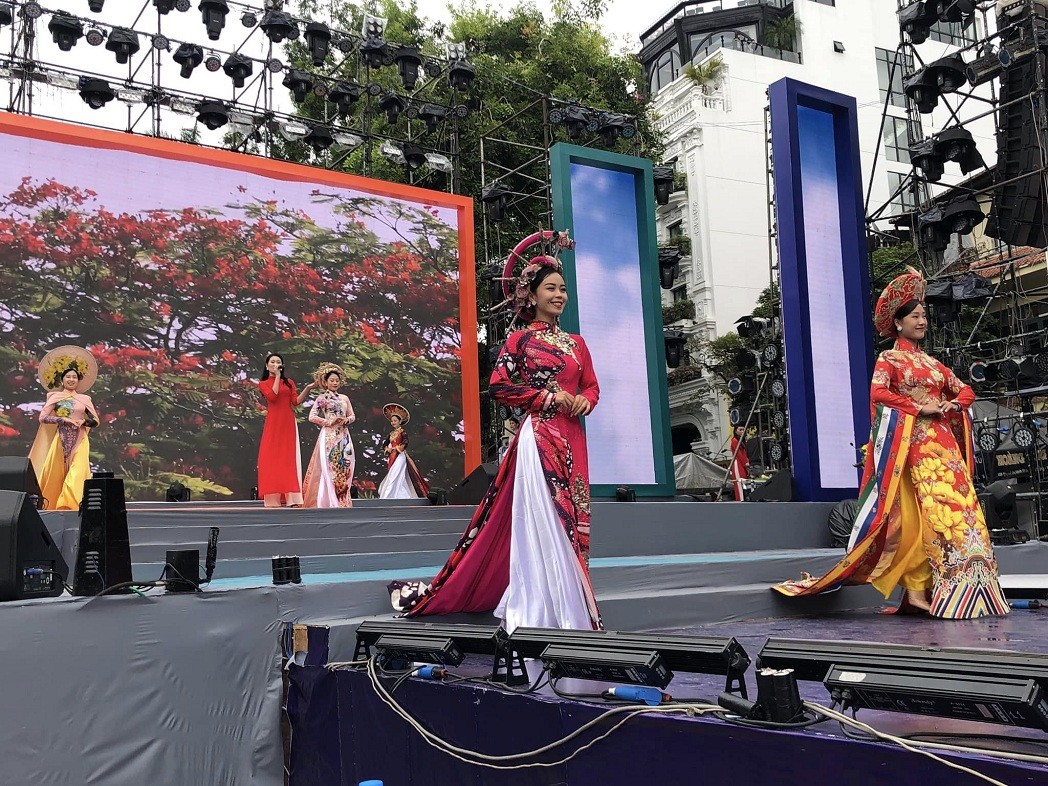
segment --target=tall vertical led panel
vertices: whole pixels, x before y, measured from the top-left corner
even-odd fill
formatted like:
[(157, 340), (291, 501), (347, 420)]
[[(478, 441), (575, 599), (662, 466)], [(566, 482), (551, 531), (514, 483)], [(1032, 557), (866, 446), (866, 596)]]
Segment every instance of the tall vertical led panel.
[(674, 494), (664, 343), (659, 285), (653, 185), (650, 160), (560, 143), (551, 149), (555, 229), (569, 229), (578, 246), (564, 255), (571, 302), (563, 318), (564, 328), (581, 334), (590, 350), (601, 389), (600, 404), (585, 421), (593, 496), (611, 496), (617, 486), (628, 485), (640, 495), (657, 496)]
[(855, 446), (866, 442), (870, 426), (868, 390), (871, 370), (872, 328), (855, 99), (786, 78), (770, 86), (771, 120), (788, 391), (791, 448), (797, 497), (806, 501), (831, 501), (855, 496), (858, 483)]

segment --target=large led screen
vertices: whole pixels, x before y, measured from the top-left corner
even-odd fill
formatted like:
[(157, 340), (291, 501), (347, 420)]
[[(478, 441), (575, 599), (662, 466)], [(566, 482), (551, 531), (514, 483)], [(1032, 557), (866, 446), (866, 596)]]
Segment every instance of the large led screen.
[[(357, 420), (350, 428), (357, 452), (356, 484), (363, 495), (373, 493), (385, 470), (383, 405), (396, 400), (410, 409), (411, 456), (432, 485), (448, 487), (479, 462), (479, 414), (471, 200), (460, 197), (174, 142), (121, 135), (7, 115), (0, 122), (0, 327), (0, 453), (27, 455), (45, 394), (36, 377), (39, 358), (51, 347), (70, 343), (88, 348), (98, 361), (99, 378), (90, 392), (102, 422), (91, 434), (91, 464), (118, 473), (132, 499), (157, 499), (174, 480), (185, 482), (198, 498), (246, 498), (256, 482), (256, 460), (264, 413), (256, 385), (267, 352), (279, 352), (300, 388), (326, 360), (343, 366)], [(298, 413), (303, 465), (316, 441), (317, 429), (307, 421), (309, 400)]]
[(668, 468), (669, 455), (665, 357), (662, 336), (656, 250), (653, 232), (654, 205), (651, 193), (650, 161), (565, 145), (553, 148), (555, 209), (559, 221), (569, 228), (576, 243), (571, 270), (573, 305), (565, 318), (575, 324), (590, 350), (601, 391), (599, 405), (585, 420), (589, 453), (590, 479), (597, 495), (611, 493), (618, 486), (629, 485), (640, 493), (660, 494), (673, 493), (673, 477)]
[(786, 79), (772, 85), (770, 92), (776, 202), (778, 217), (791, 453), (797, 491), (801, 500), (833, 500), (855, 496), (858, 482), (855, 446), (865, 442), (869, 431), (869, 386), (871, 338), (867, 252), (865, 245), (855, 102), (852, 98)]

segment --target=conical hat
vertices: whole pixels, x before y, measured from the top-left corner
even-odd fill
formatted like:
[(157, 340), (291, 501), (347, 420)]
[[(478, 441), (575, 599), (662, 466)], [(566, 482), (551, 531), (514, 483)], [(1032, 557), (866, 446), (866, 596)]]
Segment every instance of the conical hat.
[(400, 416), (402, 425), (407, 423), (409, 421), (410, 417), (409, 413), (405, 407), (399, 404), (393, 403), (388, 403), (383, 408), (383, 413), (387, 420), (391, 420), (392, 415), (396, 415)]
[(61, 384), (61, 376), (71, 368), (75, 368), (82, 376), (76, 389), (78, 393), (83, 393), (90, 389), (97, 377), (98, 369), (96, 360), (88, 350), (74, 345), (65, 345), (49, 350), (41, 360), (38, 369), (38, 378), (46, 390), (57, 389)]

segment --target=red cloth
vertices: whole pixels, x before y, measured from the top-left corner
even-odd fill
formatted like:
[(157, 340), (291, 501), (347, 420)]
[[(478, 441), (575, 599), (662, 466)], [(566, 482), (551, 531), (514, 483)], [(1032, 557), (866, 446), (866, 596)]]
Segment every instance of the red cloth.
[(267, 409), (258, 458), (258, 494), (260, 498), (268, 494), (301, 493), (301, 461), (297, 424), (294, 408), (297, 404), (297, 389), (293, 380), (287, 380), (288, 384), (280, 383), (277, 394), (273, 392), (273, 377), (258, 383), (259, 389), (266, 402)]
[(734, 459), (731, 465), (731, 478), (734, 497), (736, 501), (743, 501), (744, 497), (742, 484), (740, 481), (748, 477), (748, 469), (749, 461), (745, 443), (740, 443), (737, 437), (732, 437), (731, 442), (731, 449)]

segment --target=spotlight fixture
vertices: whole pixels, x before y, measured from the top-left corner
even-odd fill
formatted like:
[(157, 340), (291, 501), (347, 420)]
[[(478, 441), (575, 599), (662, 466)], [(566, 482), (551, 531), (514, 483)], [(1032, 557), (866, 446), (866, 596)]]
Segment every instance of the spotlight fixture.
[(12, 5), (9, 1), (5, 0), (0, 3), (0, 27), (13, 24), (14, 14)]
[(940, 90), (936, 80), (927, 67), (919, 70), (904, 80), (903, 88), (906, 95), (916, 106), (919, 113), (926, 114), (930, 113), (937, 107)]
[(175, 7), (175, 0), (152, 0), (152, 3), (156, 9), (158, 14), (163, 15), (170, 13)]
[[(777, 464), (783, 461), (787, 455), (787, 450), (783, 442), (776, 441), (771, 444), (769, 451), (770, 459)], [(776, 412), (775, 415), (781, 415), (784, 413)]]
[(405, 163), (410, 171), (416, 170), (427, 163), (426, 153), (419, 146), (409, 143), (404, 143), (401, 148)]
[(277, 58), (269, 58), (266, 62), (266, 68), (272, 73), (276, 74), (282, 72), (284, 67), (283, 63)]
[(408, 103), (406, 99), (392, 91), (382, 97), (378, 104), (379, 111), (385, 112), (387, 124), (396, 124), (400, 114), (408, 108)]
[(139, 51), (140, 47), (137, 33), (127, 28), (115, 28), (110, 32), (105, 48), (114, 53), (118, 64), (126, 64), (133, 55)]
[(228, 120), (228, 109), (224, 103), (217, 101), (207, 100), (197, 104), (197, 120), (204, 125), (210, 130), (215, 130), (226, 124)]
[(425, 164), (435, 170), (447, 173), (452, 172), (454, 167), (452, 160), (447, 156), (443, 154), (435, 152), (427, 152), (425, 155)]
[(85, 33), (85, 39), (90, 46), (99, 46), (104, 42), (106, 37), (104, 31), (96, 27), (92, 27)]
[(757, 317), (750, 315), (746, 315), (736, 321), (736, 331), (740, 337), (747, 338), (757, 336), (767, 331), (771, 328), (771, 320), (764, 317)]
[(229, 10), (227, 0), (201, 0), (198, 7), (201, 12), (202, 21), (205, 26), (209, 40), (215, 41), (219, 39), (226, 22), (226, 17)]
[(366, 39), (371, 38), (381, 39), (384, 35), (388, 20), (385, 18), (365, 13), (362, 20), (361, 36)]
[(150, 40), (153, 48), (159, 51), (169, 51), (171, 43), (169, 39), (162, 34), (158, 33), (152, 36)]
[(302, 122), (295, 120), (283, 122), (279, 126), (279, 133), (286, 139), (290, 141), (298, 141), (303, 139), (309, 134), (311, 127)]
[(597, 132), (604, 147), (609, 148), (614, 147), (620, 136), (625, 136), (624, 131), (626, 123), (625, 119), (622, 115), (611, 113), (604, 113), (599, 117), (597, 128)]
[(355, 102), (359, 101), (361, 94), (361, 86), (356, 81), (338, 81), (328, 92), (327, 99), (337, 107), (337, 112), (340, 117), (345, 117), (349, 115)]
[(370, 14), (365, 14), (362, 23), (362, 41), (359, 48), (359, 52), (370, 68), (379, 68), (393, 63), (393, 58), (388, 45), (382, 38), (385, 32), (387, 20)]
[(743, 397), (747, 397), (754, 392), (755, 388), (753, 379), (749, 376), (744, 376), (740, 377), (734, 377), (728, 380), (727, 387), (727, 391), (733, 399)]
[(773, 413), (772, 422), (776, 429), (784, 429), (787, 423), (786, 414), (783, 410), (777, 410)]
[(1025, 422), (1021, 422), (1011, 431), (1011, 436), (1012, 440), (1016, 446), (1024, 450), (1032, 448), (1036, 440), (1036, 435), (1033, 429)]
[(69, 52), (84, 33), (82, 23), (74, 16), (66, 12), (57, 11), (54, 12), (48, 25), (48, 29), (52, 36), (54, 42), (62, 52)]
[(335, 43), (336, 48), (344, 55), (351, 53), (355, 46), (353, 39), (344, 35), (338, 38)]
[(966, 73), (967, 65), (959, 54), (953, 54), (939, 59), (929, 64), (927, 68), (929, 78), (933, 80), (942, 94), (952, 93), (958, 90), (968, 82)]
[(461, 60), (465, 60), (467, 56), (467, 48), (465, 44), (461, 42), (452, 42), (445, 45), (446, 56), (449, 63), (452, 63)]
[(443, 106), (431, 103), (425, 103), (419, 110), (418, 116), (425, 124), (428, 133), (434, 133), (437, 129), (440, 123), (445, 119), (447, 112)]
[(978, 151), (972, 134), (963, 127), (953, 127), (940, 132), (935, 138), (935, 150), (947, 160), (957, 162), (961, 169), (962, 173), (967, 174), (977, 169), (984, 167), (985, 163)]
[(729, 419), (730, 425), (735, 426), (744, 424), (747, 419), (747, 413), (740, 407), (734, 407), (729, 410)]
[(685, 350), (686, 340), (683, 331), (664, 331), (665, 358), (667, 367), (672, 369), (680, 366)]
[(770, 365), (775, 363), (779, 358), (781, 353), (781, 349), (779, 345), (775, 343), (770, 343), (763, 348), (762, 355), (764, 362)]
[[(495, 181), (482, 189), (481, 200), (484, 205), (487, 218), (494, 223), (500, 223), (504, 218), (512, 192), (500, 181)], [(497, 298), (492, 300), (497, 303)]]
[(464, 59), (458, 59), (451, 63), (448, 73), (448, 81), (451, 88), (459, 92), (469, 92), (476, 75), (476, 71), (474, 66)]
[(939, 182), (944, 172), (944, 159), (938, 150), (934, 139), (926, 139), (909, 146), (910, 158), (913, 165), (922, 172), (924, 179), (930, 182)]
[(181, 66), (180, 77), (188, 79), (192, 75), (193, 70), (203, 62), (204, 56), (203, 50), (201, 46), (189, 43), (182, 43), (175, 52), (172, 59)]
[(985, 453), (992, 453), (996, 451), (1000, 444), (1000, 438), (997, 428), (993, 427), (985, 427), (979, 430), (977, 438), (977, 444), (980, 450)]
[(652, 172), (655, 200), (657, 205), (667, 205), (669, 202), (669, 197), (673, 190), (674, 170), (671, 166), (653, 166)]
[(320, 152), (326, 151), (335, 141), (331, 128), (321, 124), (317, 124), (312, 126), (309, 132), (302, 140), (310, 145), (315, 151)]
[(381, 146), (379, 151), (381, 155), (394, 163), (405, 165), (406, 161), (403, 151), (399, 145), (389, 140), (385, 140)]
[(735, 364), (739, 369), (746, 370), (755, 369), (760, 367), (760, 356), (756, 351), (745, 349), (741, 349), (735, 352), (734, 359)]
[(658, 250), (658, 262), (661, 288), (668, 290), (672, 288), (673, 282), (679, 273), (679, 266), (681, 255), (680, 249), (675, 246), (670, 247), (660, 247)]
[(966, 23), (976, 10), (976, 0), (938, 0), (936, 3), (936, 13), (939, 20), (948, 23)]
[(79, 93), (83, 101), (92, 109), (100, 109), (116, 97), (116, 93), (106, 80), (82, 77), (79, 81)]
[(228, 120), (231, 130), (245, 137), (251, 136), (255, 133), (257, 124), (254, 116), (246, 113), (234, 111), (230, 111), (228, 115)]
[(291, 69), (287, 74), (282, 81), (283, 86), (289, 89), (292, 93), (296, 102), (300, 103), (305, 100), (307, 95), (312, 91), (314, 84), (312, 77), (309, 73), (298, 69)]
[(772, 396), (778, 399), (781, 399), (785, 397), (787, 392), (785, 380), (780, 377), (775, 377), (770, 384)]
[(39, 2), (35, 0), (30, 0), (22, 6), (21, 14), (27, 19), (32, 20), (39, 19), (43, 13), (43, 9)]
[(229, 56), (223, 66), (223, 71), (233, 82), (235, 88), (243, 88), (247, 78), (251, 76), (253, 72), (253, 61), (248, 57), (239, 53), (234, 53)]
[(549, 115), (550, 121), (555, 124), (562, 124), (566, 126), (569, 138), (573, 140), (578, 139), (591, 123), (590, 112), (584, 107), (576, 103), (570, 103), (562, 107), (552, 110)]
[(1010, 62), (1010, 54), (1005, 50), (991, 51), (977, 57), (966, 66), (965, 73), (969, 85), (973, 87), (981, 85), (991, 81), (1002, 73), (1004, 69)]
[(417, 83), (422, 59), (419, 51), (416, 47), (406, 46), (401, 46), (396, 51), (394, 58), (404, 88), (408, 91), (413, 91)]
[[(187, 502), (191, 501), (191, 490), (179, 481), (175, 481), (170, 485), (166, 491), (165, 498), (167, 502)], [(195, 553), (199, 556), (199, 552)]]
[(268, 38), (274, 43), (280, 43), (286, 39), (291, 37), (293, 29), (297, 29), (292, 17), (288, 13), (281, 11), (269, 11), (264, 16), (260, 24), (260, 27)]
[(306, 25), (304, 36), (314, 68), (322, 66), (329, 52), (332, 35), (328, 26), (321, 22), (311, 22)]
[(355, 149), (364, 143), (364, 138), (358, 134), (347, 132), (338, 131), (334, 133), (334, 142), (342, 148), (351, 149)]
[(241, 24), (246, 28), (254, 28), (258, 23), (258, 18), (256, 14), (251, 11), (245, 11), (241, 17)]
[(955, 200), (949, 203), (944, 210), (943, 220), (950, 232), (963, 235), (969, 234), (985, 220), (985, 215), (980, 205), (975, 199), (969, 197)]
[(222, 67), (222, 62), (216, 53), (211, 53), (204, 59), (204, 66), (207, 71), (212, 72), (218, 72)]
[(105, 0), (88, 0), (89, 10), (94, 13), (98, 13), (102, 12), (104, 5)]
[(905, 32), (912, 44), (922, 44), (929, 38), (930, 28), (938, 22), (938, 15), (934, 0), (919, 0), (908, 5), (897, 12), (900, 29)]

